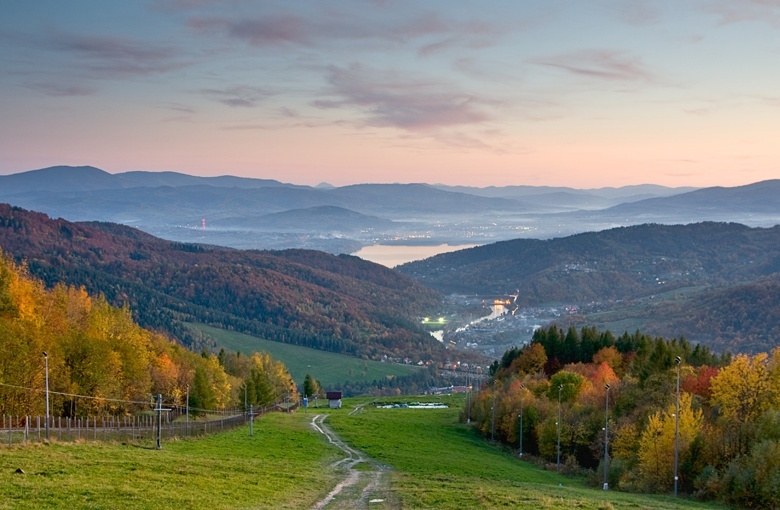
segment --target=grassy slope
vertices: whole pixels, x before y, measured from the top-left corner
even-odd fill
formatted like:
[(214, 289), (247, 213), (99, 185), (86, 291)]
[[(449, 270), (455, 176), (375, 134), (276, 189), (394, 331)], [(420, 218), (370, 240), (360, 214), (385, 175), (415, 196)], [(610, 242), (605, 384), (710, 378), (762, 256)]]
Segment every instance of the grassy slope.
[[(313, 412), (290, 414), (268, 414), (255, 422), (255, 437), (249, 437), (247, 427), (198, 440), (168, 441), (160, 451), (116, 444), (60, 444), (19, 447), (0, 447), (0, 509), (77, 508), (208, 508), (212, 510), (232, 508), (312, 508), (344, 475), (327, 466), (343, 455), (309, 427)], [(405, 508), (461, 509), (465, 508), (644, 509), (720, 508), (684, 499), (608, 492), (586, 488), (581, 482), (536, 468), (485, 442), (456, 421), (458, 407), (442, 410), (378, 409), (367, 406), (363, 412), (350, 416), (347, 408), (369, 399), (345, 401), (347, 409), (332, 412), (327, 422), (347, 441), (393, 469), (392, 483)], [(450, 398), (449, 402), (460, 407), (463, 398)], [(17, 467), (27, 474), (15, 474)]]
[(458, 409), (462, 408), (462, 397), (450, 397), (453, 407), (441, 410), (382, 409), (366, 406), (364, 411), (350, 416), (345, 412), (331, 415), (327, 421), (345, 441), (376, 459), (394, 468), (394, 488), (400, 493), (404, 508), (460, 509), (465, 508), (545, 508), (620, 509), (625, 508), (648, 509), (715, 508), (698, 502), (661, 496), (638, 495), (591, 489), (580, 481), (541, 470), (491, 445), (457, 422)]
[[(337, 474), (326, 468), (340, 453), (311, 431), (306, 416), (274, 413), (255, 420), (254, 437), (249, 437), (247, 427), (197, 440), (183, 440), (164, 443), (161, 451), (116, 444), (91, 443), (38, 445), (0, 449), (0, 509), (84, 508), (208, 508), (212, 510), (234, 508), (308, 508), (325, 495), (336, 482)], [(26, 474), (14, 473), (17, 468), (23, 469)]]
[(228, 331), (199, 324), (190, 324), (189, 326), (198, 329), (216, 341), (218, 347), (246, 354), (259, 351), (267, 352), (285, 364), (296, 383), (302, 384), (307, 373), (322, 383), (324, 390), (335, 383), (382, 380), (389, 376), (400, 376), (412, 374), (421, 369), (415, 366), (390, 364), (369, 360), (363, 360), (350, 356), (272, 341), (240, 333)]

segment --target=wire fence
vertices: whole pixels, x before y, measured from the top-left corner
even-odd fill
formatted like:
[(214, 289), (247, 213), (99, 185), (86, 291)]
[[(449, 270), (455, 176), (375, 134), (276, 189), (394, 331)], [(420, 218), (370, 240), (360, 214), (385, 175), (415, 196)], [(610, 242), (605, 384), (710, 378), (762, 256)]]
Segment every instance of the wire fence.
[[(228, 409), (210, 410), (174, 403), (166, 404), (161, 395), (157, 395), (158, 400), (138, 401), (104, 398), (51, 391), (0, 383), (0, 387), (39, 394), (47, 398), (47, 415), (49, 395), (65, 396), (75, 399), (94, 400), (132, 405), (137, 408), (149, 406), (146, 411), (122, 415), (105, 413), (91, 416), (52, 416), (3, 414), (0, 432), (0, 445), (10, 446), (35, 442), (52, 441), (70, 442), (85, 441), (127, 442), (142, 445), (154, 442), (159, 449), (161, 441), (182, 438), (201, 436), (220, 432), (242, 426), (257, 417), (273, 411), (294, 411), (299, 405), (277, 396), (277, 402), (271, 401), (244, 409)], [(170, 404), (169, 408), (162, 407)]]
[(19, 416), (3, 415), (0, 431), (0, 444), (9, 446), (39, 442), (50, 441), (68, 442), (87, 441), (122, 442), (140, 444), (155, 443), (159, 438), (163, 441), (178, 438), (197, 437), (229, 430), (247, 424), (250, 420), (269, 412), (283, 409), (277, 406), (259, 408), (252, 413), (235, 410), (215, 418), (201, 419), (188, 418), (177, 413), (164, 413), (158, 426), (158, 417), (155, 413), (120, 417), (114, 416), (72, 417), (49, 417), (48, 426), (46, 418), (41, 416)]

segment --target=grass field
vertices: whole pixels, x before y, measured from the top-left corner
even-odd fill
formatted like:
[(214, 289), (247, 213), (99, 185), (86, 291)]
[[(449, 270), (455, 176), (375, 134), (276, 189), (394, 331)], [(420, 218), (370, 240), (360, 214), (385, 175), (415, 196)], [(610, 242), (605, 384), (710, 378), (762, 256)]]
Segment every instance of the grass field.
[[(249, 437), (247, 427), (196, 440), (167, 441), (161, 451), (122, 444), (81, 443), (36, 445), (14, 447), (0, 446), (0, 509), (80, 508), (171, 509), (205, 508), (212, 510), (235, 508), (307, 509), (323, 498), (346, 474), (329, 466), (344, 455), (311, 428), (312, 411), (295, 413), (270, 413), (255, 422), (254, 437)], [(379, 409), (367, 404), (359, 413), (348, 414), (355, 405), (369, 403), (370, 399), (347, 399), (343, 410), (331, 410), (326, 422), (346, 441), (389, 469), (393, 499), (371, 504), (369, 508), (392, 508), (399, 501), (403, 508), (464, 509), (524, 508), (617, 510), (622, 509), (670, 510), (688, 508), (724, 508), (680, 498), (607, 492), (586, 487), (582, 481), (541, 470), (480, 438), (456, 420), (463, 397), (445, 397), (441, 400), (454, 406), (448, 409)], [(335, 508), (356, 508), (349, 500), (336, 501)], [(434, 400), (418, 397), (409, 400)]]
[(412, 374), (421, 369), (417, 366), (392, 364), (360, 359), (350, 356), (317, 350), (305, 347), (272, 341), (240, 333), (228, 331), (199, 324), (189, 324), (190, 327), (198, 329), (216, 341), (218, 347), (247, 354), (260, 351), (268, 352), (273, 357), (283, 362), (298, 385), (303, 383), (305, 376), (309, 374), (320, 382), (325, 390), (332, 385), (346, 382), (371, 381)]
[[(367, 404), (363, 411), (350, 415), (345, 412), (332, 414), (328, 419), (330, 426), (349, 444), (363, 451), (371, 457), (394, 468), (393, 487), (399, 494), (404, 508), (462, 509), (467, 508), (490, 509), (494, 508), (593, 509), (644, 509), (723, 508), (681, 498), (631, 494), (593, 489), (584, 485), (582, 481), (542, 470), (483, 440), (456, 420), (464, 398), (460, 396), (439, 399), (454, 406), (448, 409), (379, 409)], [(417, 396), (409, 401), (426, 398)]]
[[(337, 475), (326, 466), (340, 455), (312, 431), (304, 414), (271, 413), (255, 421), (254, 435), (249, 438), (247, 426), (201, 439), (164, 442), (162, 451), (119, 444), (84, 443), (50, 444), (0, 448), (0, 509), (80, 508), (169, 509), (309, 508), (336, 484)], [(17, 467), (25, 473), (16, 473)]]

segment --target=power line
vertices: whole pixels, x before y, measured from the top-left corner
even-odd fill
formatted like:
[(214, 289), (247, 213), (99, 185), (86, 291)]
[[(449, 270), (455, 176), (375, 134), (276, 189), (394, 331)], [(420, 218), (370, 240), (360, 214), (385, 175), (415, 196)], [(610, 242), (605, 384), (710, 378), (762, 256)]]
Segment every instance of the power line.
[[(63, 392), (49, 391), (49, 394), (53, 394), (58, 395), (75, 398), (81, 398), (109, 402), (132, 404), (145, 406), (154, 404), (149, 401), (139, 401), (101, 397), (69, 393)], [(226, 414), (230, 411), (215, 409), (205, 409), (189, 406), (190, 411), (196, 411), (215, 414)], [(1, 386), (40, 393), (44, 391), (39, 388), (32, 388), (4, 383), (0, 383)], [(180, 407), (182, 404), (173, 404), (174, 401), (171, 397), (165, 399), (173, 405)], [(269, 404), (274, 401), (270, 401), (266, 403)]]

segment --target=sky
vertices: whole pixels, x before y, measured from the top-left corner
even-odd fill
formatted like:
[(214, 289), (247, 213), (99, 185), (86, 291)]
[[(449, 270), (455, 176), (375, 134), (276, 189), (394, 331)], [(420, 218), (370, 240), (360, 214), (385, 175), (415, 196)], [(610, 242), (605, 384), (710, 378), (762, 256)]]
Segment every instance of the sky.
[(295, 184), (421, 182), (471, 186), (542, 185), (594, 188), (649, 183), (671, 186), (737, 186), (780, 176), (780, 0), (498, 0), (482, 2), (451, 0), (335, 0), (331, 1), (179, 0), (0, 0), (0, 175), (59, 165), (92, 165), (112, 173), (136, 170), (181, 172), (200, 176), (229, 175), (274, 179)]

